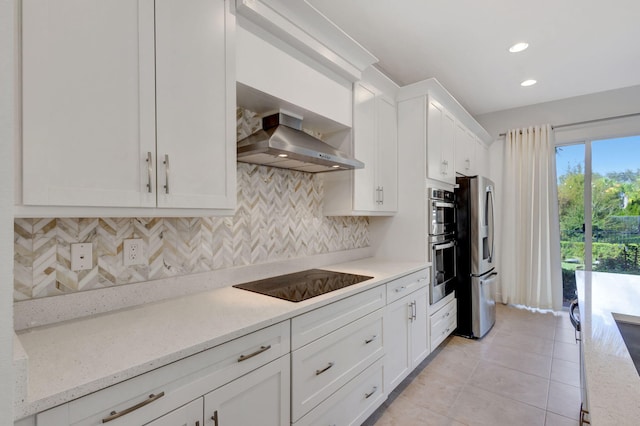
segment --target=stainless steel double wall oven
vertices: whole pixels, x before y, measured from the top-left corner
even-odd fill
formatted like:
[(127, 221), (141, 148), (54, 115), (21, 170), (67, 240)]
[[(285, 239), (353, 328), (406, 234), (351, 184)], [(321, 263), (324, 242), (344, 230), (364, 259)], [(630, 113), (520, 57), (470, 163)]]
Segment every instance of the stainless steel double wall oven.
[(427, 201), (430, 214), (428, 242), (429, 248), (429, 259), (432, 263), (432, 273), (430, 291), (430, 304), (436, 303), (454, 290), (457, 270), (456, 265), (456, 206), (453, 192), (429, 187)]

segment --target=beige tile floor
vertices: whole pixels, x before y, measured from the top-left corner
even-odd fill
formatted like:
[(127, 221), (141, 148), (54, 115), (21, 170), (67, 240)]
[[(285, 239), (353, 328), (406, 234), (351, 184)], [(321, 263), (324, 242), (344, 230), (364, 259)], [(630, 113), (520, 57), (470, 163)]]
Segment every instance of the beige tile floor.
[(389, 396), (387, 401), (363, 424), (367, 426), (456, 425), (526, 425), (551, 426), (578, 425), (580, 402), (579, 379), (579, 351), (567, 313), (538, 313), (499, 304), (497, 308), (496, 325), (482, 340), (470, 340), (456, 336), (449, 337)]

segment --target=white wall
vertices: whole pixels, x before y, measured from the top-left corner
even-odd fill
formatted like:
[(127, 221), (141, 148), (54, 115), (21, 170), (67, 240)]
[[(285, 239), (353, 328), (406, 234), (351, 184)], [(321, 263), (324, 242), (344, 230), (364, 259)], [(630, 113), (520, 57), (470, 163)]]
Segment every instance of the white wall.
[(474, 118), (496, 139), (500, 133), (515, 128), (527, 127), (531, 125), (544, 124), (559, 125), (628, 114), (635, 113), (640, 113), (640, 85), (630, 87), (533, 105), (479, 115)]
[(13, 424), (13, 375), (12, 371), (13, 355), (13, 308), (12, 304), (13, 272), (13, 151), (15, 134), (17, 130), (14, 111), (15, 89), (14, 85), (15, 59), (14, 48), (16, 30), (15, 21), (16, 0), (0, 0), (0, 59), (0, 107), (0, 292), (0, 426), (7, 426)]

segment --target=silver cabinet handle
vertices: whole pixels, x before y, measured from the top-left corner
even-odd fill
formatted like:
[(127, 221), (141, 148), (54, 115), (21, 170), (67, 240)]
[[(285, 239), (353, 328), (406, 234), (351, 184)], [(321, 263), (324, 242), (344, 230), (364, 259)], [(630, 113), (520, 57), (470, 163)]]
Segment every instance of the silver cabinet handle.
[(147, 162), (148, 180), (147, 187), (148, 193), (152, 193), (152, 175), (153, 171), (152, 158), (152, 153), (148, 151), (146, 162)]
[(166, 195), (167, 193), (168, 195), (170, 190), (169, 185), (170, 166), (169, 163), (169, 155), (165, 153), (165, 159), (162, 164), (165, 164), (165, 171), (166, 181), (164, 186)]
[(401, 286), (401, 287), (395, 289), (395, 292), (398, 293), (403, 291), (407, 288), (405, 286)]
[(415, 301), (412, 302), (413, 308), (413, 320), (416, 320), (417, 318), (417, 302)]
[(382, 185), (381, 190), (381, 200), (380, 204), (383, 205), (384, 205), (384, 188)]
[(330, 362), (326, 367), (320, 370), (316, 370), (315, 374), (318, 375), (319, 375), (325, 372), (330, 369), (330, 368), (334, 366), (334, 363), (332, 362)]
[(365, 399), (367, 399), (373, 395), (377, 390), (377, 386), (374, 386), (371, 391), (370, 393), (365, 393)]
[(145, 400), (126, 409), (119, 412), (115, 411), (115, 410), (111, 412), (109, 416), (102, 419), (102, 423), (106, 423), (121, 417), (134, 411), (153, 402), (157, 400), (165, 395), (164, 391), (157, 394), (150, 394), (147, 400)]
[(366, 339), (365, 342), (365, 344), (368, 344), (374, 341), (375, 339), (376, 341), (377, 335), (373, 335), (370, 339)]
[(252, 353), (248, 355), (241, 355), (237, 360), (237, 362), (241, 362), (245, 361), (262, 353), (270, 349), (272, 345), (268, 345), (266, 346), (261, 346), (259, 349)]
[(410, 313), (408, 319), (411, 321), (413, 321), (413, 303), (415, 302), (411, 301), (413, 302), (408, 303), (408, 307), (410, 308)]

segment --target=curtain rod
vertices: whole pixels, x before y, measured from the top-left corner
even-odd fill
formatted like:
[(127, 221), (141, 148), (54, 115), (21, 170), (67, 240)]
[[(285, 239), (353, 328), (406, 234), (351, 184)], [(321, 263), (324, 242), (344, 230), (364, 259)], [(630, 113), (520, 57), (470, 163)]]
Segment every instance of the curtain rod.
[[(640, 116), (640, 113), (631, 113), (629, 114), (609, 117), (590, 120), (583, 121), (579, 122), (569, 123), (553, 126), (551, 126), (552, 129), (556, 129), (573, 126), (587, 124), (595, 123), (605, 121), (616, 119), (633, 117), (636, 116)], [(505, 132), (498, 135), (500, 137), (504, 137), (507, 133)]]

